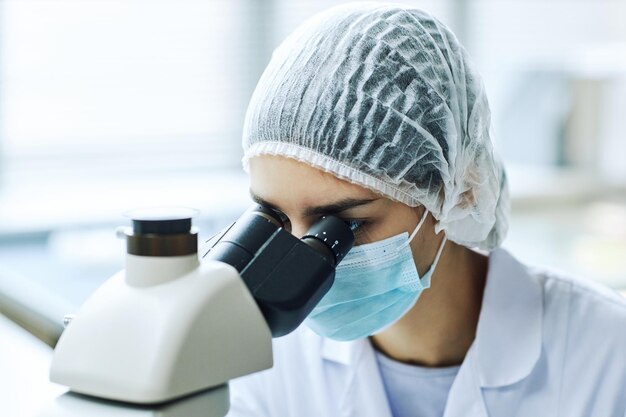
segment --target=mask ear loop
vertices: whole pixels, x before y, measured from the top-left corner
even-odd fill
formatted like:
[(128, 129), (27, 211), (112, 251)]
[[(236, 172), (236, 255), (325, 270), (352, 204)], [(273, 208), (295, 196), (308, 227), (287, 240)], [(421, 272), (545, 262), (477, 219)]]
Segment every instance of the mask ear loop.
[(444, 234), (444, 236), (441, 243), (435, 258), (432, 265), (432, 268), (436, 267), (436, 266), (443, 251), (446, 241), (447, 243), (447, 238)]
[(401, 244), (396, 250), (399, 251), (403, 249), (407, 246), (409, 245), (412, 240), (416, 235), (424, 223), (426, 219), (428, 214), (428, 210), (425, 209), (423, 214), (418, 224), (405, 243)]
[(425, 274), (420, 280), (424, 288), (430, 288), (431, 280), (432, 276), (442, 254), (446, 241), (447, 243), (447, 238), (444, 234), (442, 241), (438, 250), (435, 258), (428, 270)]

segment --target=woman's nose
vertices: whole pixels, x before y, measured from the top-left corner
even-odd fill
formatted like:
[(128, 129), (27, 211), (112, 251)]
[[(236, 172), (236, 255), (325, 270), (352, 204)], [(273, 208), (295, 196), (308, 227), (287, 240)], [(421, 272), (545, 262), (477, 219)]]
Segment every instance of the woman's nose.
[(299, 239), (303, 237), (306, 232), (310, 227), (310, 225), (303, 222), (293, 222), (292, 220), (291, 227), (291, 234)]

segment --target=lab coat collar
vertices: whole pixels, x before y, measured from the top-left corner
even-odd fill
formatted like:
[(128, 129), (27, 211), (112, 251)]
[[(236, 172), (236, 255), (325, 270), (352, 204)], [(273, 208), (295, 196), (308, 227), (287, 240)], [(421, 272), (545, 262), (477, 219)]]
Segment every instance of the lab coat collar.
[[(516, 259), (503, 249), (497, 249), (490, 253), (488, 272), (479, 319), (476, 338), (472, 346), (474, 353), (465, 358), (473, 363), (467, 366), (468, 371), (477, 374), (477, 383), (486, 388), (491, 388), (509, 385), (521, 380), (530, 374), (541, 353), (543, 305), (541, 286)], [(355, 364), (361, 355), (372, 349), (369, 341), (365, 339), (348, 342), (341, 342), (323, 338), (321, 353), (323, 359), (347, 365)]]
[(513, 384), (523, 379), (529, 375), (540, 357), (542, 342), (543, 292), (541, 284), (529, 274), (526, 268), (505, 250), (497, 249), (490, 254), (489, 266), (475, 342), (476, 354), (476, 369), (481, 387), (494, 388)]
[(349, 342), (340, 342), (327, 339), (323, 339), (321, 355), (326, 360), (348, 366), (326, 368), (326, 377), (333, 379), (328, 381), (329, 387), (336, 386), (335, 390), (338, 395), (338, 409), (340, 417), (392, 417), (383, 382), (377, 366), (374, 349), (367, 338)]

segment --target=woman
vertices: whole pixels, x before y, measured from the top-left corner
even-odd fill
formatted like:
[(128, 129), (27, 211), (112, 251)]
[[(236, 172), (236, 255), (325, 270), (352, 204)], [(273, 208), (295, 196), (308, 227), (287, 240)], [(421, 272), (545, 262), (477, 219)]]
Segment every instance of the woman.
[(319, 14), (302, 25), (277, 48), (251, 99), (244, 128), (244, 166), (250, 171), (252, 198), (281, 212), (291, 232), (298, 237), (322, 214), (335, 214), (352, 224), (357, 244), (338, 267), (334, 286), (297, 331), (274, 341), (274, 368), (233, 382), (231, 416), (357, 416), (361, 417), (512, 416), (626, 417), (626, 303), (610, 290), (546, 271), (528, 268), (499, 247), (506, 233), (509, 202), (505, 174), (493, 152), (489, 135), (490, 113), (482, 82), (453, 33), (438, 21), (420, 10), (377, 3), (351, 3)]

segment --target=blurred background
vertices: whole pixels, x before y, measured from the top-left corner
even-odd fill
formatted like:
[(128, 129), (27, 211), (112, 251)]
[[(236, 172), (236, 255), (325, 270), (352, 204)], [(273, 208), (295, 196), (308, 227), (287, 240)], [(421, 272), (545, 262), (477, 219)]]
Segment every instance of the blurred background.
[[(0, 2), (0, 312), (52, 345), (56, 342), (64, 313), (74, 311), (99, 284), (123, 267), (124, 242), (115, 238), (115, 227), (130, 223), (121, 213), (133, 208), (155, 205), (192, 206), (203, 212), (196, 222), (205, 238), (237, 217), (249, 203), (247, 179), (240, 167), (240, 133), (248, 99), (275, 46), (304, 19), (341, 1), (233, 0), (4, 0)], [(513, 216), (505, 246), (526, 262), (551, 267), (622, 290), (626, 290), (626, 43), (626, 1), (618, 0), (440, 0), (432, 1), (404, 1), (431, 12), (455, 31), (482, 72), (492, 107), (495, 146), (506, 162), (513, 199)]]

